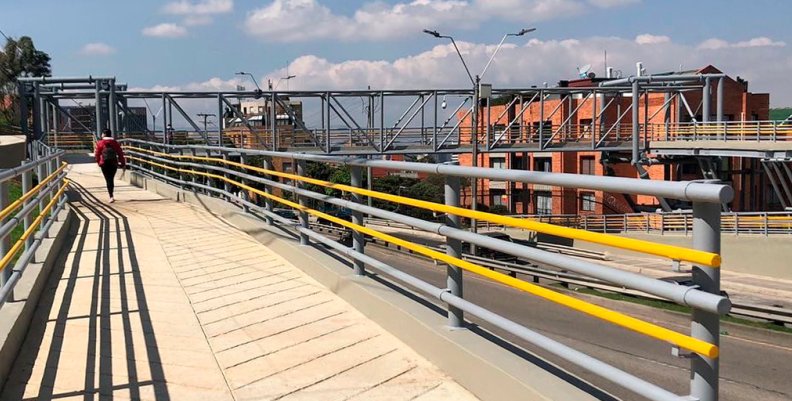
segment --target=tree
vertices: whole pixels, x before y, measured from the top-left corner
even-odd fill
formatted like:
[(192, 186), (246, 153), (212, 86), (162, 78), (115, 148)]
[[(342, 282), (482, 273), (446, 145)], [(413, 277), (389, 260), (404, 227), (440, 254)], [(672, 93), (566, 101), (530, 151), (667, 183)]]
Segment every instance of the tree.
[[(45, 52), (36, 49), (32, 39), (26, 35), (16, 40), (12, 38), (7, 38), (5, 45), (0, 53), (0, 94), (4, 98), (9, 95), (16, 104), (16, 90), (17, 82), (20, 77), (46, 77), (51, 76), (50, 56)], [(2, 110), (7, 120), (12, 120), (15, 107)]]

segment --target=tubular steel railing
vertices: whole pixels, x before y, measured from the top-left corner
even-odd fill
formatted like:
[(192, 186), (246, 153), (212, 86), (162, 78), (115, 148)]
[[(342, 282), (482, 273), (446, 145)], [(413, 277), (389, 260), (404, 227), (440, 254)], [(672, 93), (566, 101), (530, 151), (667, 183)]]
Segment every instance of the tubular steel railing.
[[(513, 215), (509, 217), (601, 233), (640, 232), (658, 234), (680, 234), (689, 235), (693, 233), (694, 216), (690, 210), (681, 212), (653, 212), (622, 214), (588, 215), (563, 214), (559, 215)], [(792, 211), (779, 211), (775, 212), (721, 212), (721, 233), (741, 234), (774, 235), (792, 235)], [(503, 228), (508, 226), (485, 221), (479, 223), (479, 227), (486, 229), (492, 229)]]
[[(507, 331), (564, 359), (652, 400), (683, 400), (687, 399), (580, 352), (462, 298), (462, 270), (478, 275), (641, 334), (669, 343), (675, 350), (686, 349), (692, 361), (691, 397), (701, 400), (716, 400), (718, 391), (719, 318), (730, 310), (730, 301), (719, 292), (720, 238), (719, 206), (732, 198), (733, 192), (729, 186), (691, 182), (651, 182), (632, 179), (480, 168), (335, 157), (304, 154), (201, 146), (171, 146), (131, 139), (121, 140), (125, 145), (129, 163), (135, 172), (195, 191), (222, 198), (264, 214), (268, 223), (281, 222), (299, 231), (301, 244), (308, 244), (312, 240), (324, 244), (353, 259), (356, 273), (365, 276), (365, 266), (377, 270), (448, 304), (449, 325), (462, 326), (465, 312)], [(642, 241), (625, 240), (610, 235), (459, 208), (460, 182), (464, 176), (538, 184), (644, 194), (691, 201), (694, 205), (694, 250)], [(462, 241), (648, 293), (694, 309), (690, 335), (674, 331), (493, 270), (462, 258)], [(695, 287), (682, 286), (559, 254), (470, 232), (459, 228), (459, 216), (534, 230), (693, 263)], [(445, 176), (445, 204), (423, 201), (362, 188), (362, 171), (367, 167), (432, 173)], [(448, 265), (448, 288), (438, 288), (365, 254), (366, 236), (399, 246)], [(364, 226), (363, 215), (388, 220), (447, 237), (445, 253)], [(307, 161), (348, 166), (352, 185), (337, 184), (305, 176)], [(364, 205), (365, 197), (445, 214), (445, 224), (424, 220), (398, 213)], [(309, 215), (349, 229), (353, 238), (351, 248), (310, 229)], [(309, 200), (351, 210), (351, 220), (309, 207)], [(282, 158), (296, 164), (297, 174), (274, 170), (274, 158)], [(300, 220), (294, 221), (274, 213), (275, 203), (297, 211)], [(351, 195), (351, 199), (328, 195), (328, 188)], [(308, 190), (309, 186), (324, 188), (318, 191)]]
[[(36, 251), (47, 236), (50, 228), (67, 202), (65, 193), (68, 183), (65, 170), (67, 164), (61, 162), (64, 151), (48, 147), (38, 142), (33, 142), (32, 159), (23, 161), (19, 167), (0, 170), (0, 308), (8, 301), (13, 299), (13, 290), (29, 264), (35, 262)], [(21, 186), (21, 195), (16, 199), (11, 201), (9, 188), (12, 184)], [(19, 226), (23, 229), (20, 237), (12, 239), (12, 235)], [(37, 182), (34, 187), (34, 175)]]

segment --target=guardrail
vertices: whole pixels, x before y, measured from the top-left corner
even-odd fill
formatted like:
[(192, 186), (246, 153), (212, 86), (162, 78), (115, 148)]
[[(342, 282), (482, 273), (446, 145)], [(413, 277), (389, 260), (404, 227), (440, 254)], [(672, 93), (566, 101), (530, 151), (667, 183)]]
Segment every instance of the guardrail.
[[(512, 217), (532, 220), (567, 227), (603, 233), (634, 232), (640, 232), (660, 234), (678, 234), (691, 235), (693, 231), (694, 216), (690, 210), (682, 212), (665, 212), (599, 215), (512, 215)], [(730, 233), (735, 235), (746, 234), (765, 235), (792, 235), (792, 212), (784, 211), (777, 212), (721, 212), (721, 233)], [(479, 222), (479, 227), (486, 229), (504, 228), (504, 225), (493, 224), (489, 222)]]
[[(129, 163), (136, 173), (235, 202), (265, 215), (269, 223), (279, 222), (294, 228), (300, 235), (300, 243), (307, 245), (312, 240), (326, 245), (353, 259), (355, 272), (364, 276), (366, 267), (374, 269), (448, 304), (449, 326), (464, 326), (464, 313), (475, 316), (578, 366), (653, 400), (683, 400), (687, 399), (580, 352), (464, 299), (462, 295), (462, 270), (478, 275), (627, 329), (671, 344), (674, 349), (686, 349), (690, 354), (693, 378), (690, 395), (699, 400), (716, 400), (718, 392), (719, 317), (729, 311), (730, 301), (719, 293), (720, 204), (734, 195), (728, 186), (690, 182), (647, 182), (642, 180), (610, 177), (583, 177), (575, 175), (347, 158), (291, 153), (194, 146), (171, 146), (129, 139), (121, 141), (126, 145)], [(537, 184), (643, 194), (694, 201), (694, 249), (671, 246), (636, 240), (627, 240), (610, 235), (459, 208), (459, 185), (461, 177), (475, 177)], [(462, 241), (644, 292), (693, 308), (691, 335), (681, 333), (613, 311), (491, 269), (462, 258), (461, 246)], [(681, 286), (564, 255), (509, 242), (459, 229), (460, 216), (578, 239), (694, 263), (694, 287)], [(443, 175), (446, 180), (445, 204), (430, 202), (363, 189), (362, 172), (365, 167), (426, 172)], [(387, 242), (448, 265), (447, 288), (439, 288), (398, 270), (364, 253), (366, 236)], [(364, 226), (364, 215), (406, 224), (416, 229), (439, 234), (446, 238), (445, 253)], [(364, 205), (364, 196), (445, 214), (445, 224), (427, 221)], [(342, 164), (350, 168), (352, 185), (337, 184), (305, 176), (307, 162)], [(349, 229), (353, 232), (353, 245), (349, 247), (310, 229), (308, 219), (310, 215)], [(352, 221), (309, 207), (309, 201), (352, 210)], [(284, 158), (296, 161), (297, 174), (275, 171), (272, 158)], [(274, 214), (274, 202), (296, 210), (299, 216), (298, 222)], [(349, 200), (306, 189), (305, 184), (342, 191), (352, 196)]]
[[(33, 160), (24, 160), (19, 167), (0, 170), (0, 309), (8, 301), (13, 299), (13, 291), (28, 265), (34, 261), (36, 252), (61, 210), (65, 207), (66, 199), (65, 193), (68, 183), (65, 170), (67, 164), (61, 162), (64, 151), (48, 147), (38, 142), (33, 143)], [(12, 181), (18, 182), (21, 187), (21, 196), (12, 202), (9, 195), (9, 188)], [(12, 242), (12, 232), (18, 227), (22, 227), (23, 232), (19, 238)], [(38, 184), (32, 184), (35, 175)]]
[[(540, 278), (546, 280), (560, 283), (566, 286), (570, 284), (592, 289), (656, 300), (664, 299), (643, 292), (609, 284), (601, 280), (593, 279), (578, 275), (555, 270), (545, 269), (533, 265), (488, 259), (468, 254), (462, 254), (464, 259), (473, 261), (483, 266), (504, 271), (516, 278), (517, 273), (533, 277), (533, 282), (538, 283)], [(792, 310), (779, 307), (754, 304), (742, 302), (738, 303), (732, 302), (731, 309), (727, 315), (762, 320), (781, 325), (792, 325)], [(576, 255), (569, 250), (573, 248), (548, 246), (548, 250), (577, 256), (605, 260), (604, 254), (583, 250), (582, 253)], [(348, 230), (329, 226), (314, 224), (319, 231), (328, 231), (337, 234), (342, 234)], [(387, 243), (371, 239), (373, 243), (390, 249)], [(412, 255), (411, 251), (397, 247), (394, 251)], [(444, 247), (432, 247), (437, 250), (444, 250)], [(536, 245), (541, 248), (541, 244)]]

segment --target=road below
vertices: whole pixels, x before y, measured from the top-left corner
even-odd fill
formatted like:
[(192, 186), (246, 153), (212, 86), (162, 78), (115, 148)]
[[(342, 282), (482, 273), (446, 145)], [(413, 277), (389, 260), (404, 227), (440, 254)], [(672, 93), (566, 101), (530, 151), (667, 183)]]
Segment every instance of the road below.
[[(683, 396), (689, 392), (689, 360), (672, 356), (671, 347), (667, 344), (632, 332), (533, 296), (466, 273), (464, 283), (465, 298), (565, 344)], [(792, 399), (792, 381), (788, 380), (792, 367), (792, 335), (731, 324), (723, 324), (721, 342), (721, 401), (787, 401)], [(580, 298), (683, 333), (690, 333), (690, 319), (688, 315), (582, 294), (575, 294)], [(365, 251), (369, 255), (439, 287), (445, 287), (445, 267), (423, 259), (375, 246), (368, 246)], [(494, 333), (560, 366), (581, 378), (624, 400), (643, 400), (634, 394), (589, 372), (559, 359), (507, 333), (494, 329)]]

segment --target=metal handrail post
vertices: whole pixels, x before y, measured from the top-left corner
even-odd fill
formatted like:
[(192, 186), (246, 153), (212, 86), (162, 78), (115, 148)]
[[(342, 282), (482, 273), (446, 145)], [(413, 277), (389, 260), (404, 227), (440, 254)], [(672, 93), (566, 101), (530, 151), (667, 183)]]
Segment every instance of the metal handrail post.
[[(721, 205), (713, 203), (693, 202), (693, 248), (700, 250), (719, 254), (721, 249)], [(691, 357), (691, 397), (700, 401), (718, 401), (719, 359), (715, 358), (710, 358), (694, 353)], [(693, 309), (691, 327), (691, 336), (719, 347), (720, 325), (720, 316), (716, 313)], [(694, 284), (699, 286), (699, 289), (716, 295), (720, 294), (720, 269), (712, 267), (693, 265), (692, 277)]]
[[(350, 166), (351, 185), (357, 188), (363, 188), (363, 183), (362, 175), (363, 168), (359, 166)], [(364, 234), (354, 229), (353, 234), (353, 249), (357, 252), (364, 254), (365, 240)], [(365, 276), (365, 267), (363, 262), (357, 259), (353, 260), (355, 275), (361, 276)], [(362, 212), (356, 211), (352, 211), (352, 222), (357, 225), (364, 226), (364, 216)], [(357, 203), (361, 204), (363, 203), (363, 199), (362, 195), (352, 193), (352, 200)]]
[[(271, 217), (271, 213), (273, 213), (273, 201), (269, 198), (265, 198), (265, 211), (270, 212), (265, 214), (265, 221), (268, 225), (272, 225), (274, 222), (273, 218)], [(263, 167), (268, 170), (274, 170), (274, 166), (270, 157), (263, 157)], [(273, 191), (271, 186), (267, 185), (265, 188), (265, 193), (271, 195)], [(268, 176), (264, 176), (271, 179), (274, 177)]]
[[(26, 194), (31, 191), (32, 185), (32, 170), (26, 170), (22, 175), (22, 193)], [(29, 214), (23, 218), (23, 227), (26, 232), (31, 225), (33, 220), (32, 214)], [(34, 239), (31, 235), (25, 242), (25, 251), (29, 250), (31, 246), (32, 247)], [(23, 202), (26, 207), (30, 202), (30, 200)], [(29, 162), (28, 160), (22, 162), (23, 165)]]
[[(0, 210), (4, 210), (10, 203), (9, 185), (10, 185), (8, 181), (0, 181)], [(0, 257), (4, 256), (11, 248), (11, 236), (7, 236), (4, 238), (0, 238)], [(7, 268), (0, 272), (0, 286), (4, 287), (9, 280), (13, 269)], [(4, 225), (6, 219), (0, 219), (0, 226)], [(13, 291), (9, 296), (9, 300), (13, 300)]]
[[(310, 227), (308, 213), (305, 211), (299, 211), (299, 218), (300, 226), (306, 229)], [(302, 160), (296, 161), (297, 174), (301, 176), (305, 176), (307, 172), (306, 171), (306, 162)], [(301, 232), (300, 235), (300, 245), (309, 245), (309, 239), (307, 235)], [(304, 207), (308, 205), (306, 205), (306, 198), (303, 196), (297, 196), (299, 205)], [(294, 184), (297, 188), (301, 188), (305, 185), (301, 182), (295, 181)]]
[[(247, 190), (240, 189), (240, 197), (242, 201), (242, 206), (243, 212), (247, 213), (251, 210), (248, 205), (248, 194)], [(244, 153), (240, 153), (240, 163), (246, 164), (245, 155)], [(244, 185), (249, 185), (249, 182), (244, 178), (240, 180)]]
[[(463, 298), (463, 272), (459, 267), (447, 265), (446, 272), (447, 289), (453, 295)], [(460, 192), (460, 177), (446, 176), (445, 181), (445, 204), (451, 206), (459, 206)], [(464, 327), (464, 314), (462, 310), (449, 304), (448, 307), (448, 323), (449, 327), (456, 328)], [(462, 258), (462, 242), (457, 239), (446, 237), (446, 254), (453, 257)], [(461, 227), (459, 215), (445, 214), (445, 224), (450, 227), (457, 228)]]

